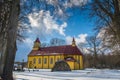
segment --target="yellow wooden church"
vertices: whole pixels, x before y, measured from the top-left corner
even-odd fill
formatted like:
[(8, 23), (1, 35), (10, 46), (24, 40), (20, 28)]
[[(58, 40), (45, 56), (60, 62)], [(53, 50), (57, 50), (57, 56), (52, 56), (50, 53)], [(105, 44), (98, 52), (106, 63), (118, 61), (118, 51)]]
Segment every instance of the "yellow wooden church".
[(72, 40), (71, 45), (57, 46), (45, 47), (41, 47), (41, 43), (38, 37), (34, 42), (34, 45), (32, 50), (28, 55), (28, 68), (44, 69), (52, 69), (56, 61), (58, 61), (63, 60), (67, 62), (71, 69), (72, 70), (76, 70), (83, 69), (83, 55), (79, 49), (77, 48), (76, 43), (73, 37), (73, 42)]

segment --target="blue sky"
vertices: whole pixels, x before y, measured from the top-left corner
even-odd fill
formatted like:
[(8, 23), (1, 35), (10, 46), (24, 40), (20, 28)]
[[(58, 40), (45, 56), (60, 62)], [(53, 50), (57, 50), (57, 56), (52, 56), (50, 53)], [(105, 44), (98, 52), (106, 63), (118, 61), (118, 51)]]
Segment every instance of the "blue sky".
[[(74, 36), (77, 44), (80, 43), (85, 43), (86, 41), (86, 37), (94, 34), (93, 27), (94, 29), (94, 25), (93, 21), (88, 18), (88, 16), (87, 12), (80, 11), (79, 7), (76, 7), (73, 11), (73, 13), (71, 9), (71, 12), (73, 14), (66, 19), (64, 20), (55, 19), (55, 17), (50, 14), (50, 11), (45, 11), (41, 10), (36, 12), (29, 13), (27, 16), (30, 24), (24, 24), (24, 25), (32, 27), (32, 28), (27, 30), (23, 35), (25, 35), (27, 36), (23, 42), (17, 42), (18, 51), (17, 49), (17, 51), (15, 60), (18, 61), (22, 61), (24, 59), (26, 62), (27, 60), (27, 56), (32, 49), (34, 40), (37, 38), (35, 37), (39, 37), (41, 42), (46, 42), (48, 43), (50, 39), (55, 38), (61, 38), (65, 40), (66, 42), (66, 44), (71, 44), (71, 41)], [(61, 10), (59, 10), (59, 15), (63, 14)], [(83, 1), (81, 0), (72, 0), (75, 1)], [(79, 5), (76, 3), (76, 4), (73, 2), (75, 5)]]
[[(75, 13), (74, 15), (69, 18), (71, 19), (68, 19), (67, 23), (69, 27), (66, 28), (67, 32), (66, 30), (66, 34), (68, 34), (69, 36), (69, 34), (73, 36), (76, 35), (80, 34), (80, 33), (84, 34), (87, 33), (88, 34), (92, 34), (92, 31), (94, 26), (92, 20), (91, 23), (89, 18), (88, 20), (88, 16), (82, 14), (82, 11), (81, 13), (76, 11), (76, 15)], [(78, 9), (79, 9), (79, 8), (78, 7)], [(77, 15), (77, 13), (78, 13), (78, 14)], [(71, 33), (72, 32), (74, 33)]]

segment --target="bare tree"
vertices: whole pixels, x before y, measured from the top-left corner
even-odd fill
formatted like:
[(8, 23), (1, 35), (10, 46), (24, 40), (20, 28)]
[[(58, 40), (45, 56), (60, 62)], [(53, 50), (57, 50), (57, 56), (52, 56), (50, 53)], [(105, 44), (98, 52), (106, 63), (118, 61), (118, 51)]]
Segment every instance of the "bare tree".
[[(92, 11), (90, 13), (91, 17), (95, 18), (93, 19), (97, 19), (96, 22), (97, 30), (99, 30), (104, 27), (108, 27), (109, 29), (106, 31), (110, 30), (108, 31), (111, 32), (108, 36), (111, 34), (115, 37), (111, 37), (112, 42), (115, 44), (116, 44), (120, 45), (120, 30), (119, 32), (120, 28), (120, 0), (92, 0), (90, 3), (90, 9), (88, 9)], [(114, 44), (110, 45), (113, 46), (113, 45)]]
[(98, 57), (98, 53), (100, 50), (101, 41), (98, 37), (97, 39), (97, 36), (91, 36), (87, 38), (87, 42), (88, 42), (87, 46), (87, 50), (92, 54), (93, 54), (94, 58), (93, 62), (94, 60), (94, 67), (97, 67)]
[(41, 47), (48, 47), (49, 45), (49, 43), (44, 43), (46, 42), (42, 43), (41, 42)]
[(57, 46), (64, 45), (65, 44), (65, 40), (57, 38), (52, 38), (50, 41), (50, 46)]

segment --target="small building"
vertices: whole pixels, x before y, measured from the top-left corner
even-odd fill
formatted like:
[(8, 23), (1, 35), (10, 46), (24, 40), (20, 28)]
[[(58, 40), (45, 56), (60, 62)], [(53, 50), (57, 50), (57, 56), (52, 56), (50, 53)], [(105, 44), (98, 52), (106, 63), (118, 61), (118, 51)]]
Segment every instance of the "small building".
[(41, 47), (41, 43), (38, 37), (34, 42), (34, 44), (33, 48), (29, 54), (28, 55), (28, 68), (45, 69), (52, 69), (56, 61), (58, 61), (62, 60), (66, 61), (72, 70), (76, 70), (83, 69), (83, 55), (79, 49), (77, 48), (76, 43), (74, 37), (71, 45), (57, 46), (45, 47)]

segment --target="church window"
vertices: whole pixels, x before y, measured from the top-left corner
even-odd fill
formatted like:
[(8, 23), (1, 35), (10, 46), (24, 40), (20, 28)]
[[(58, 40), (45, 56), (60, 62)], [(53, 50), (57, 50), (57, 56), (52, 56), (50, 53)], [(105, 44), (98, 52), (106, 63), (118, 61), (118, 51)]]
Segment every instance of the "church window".
[(53, 64), (53, 58), (50, 59), (50, 64)]
[(39, 64), (41, 64), (41, 58), (39, 58), (38, 61)]
[(33, 64), (37, 63), (36, 62), (36, 58), (33, 59)]
[(47, 62), (47, 58), (44, 58), (44, 64), (48, 63)]

